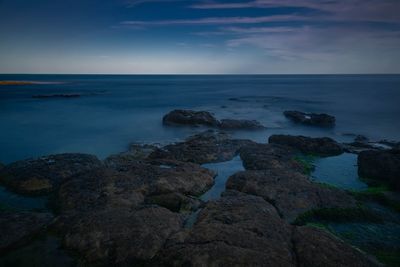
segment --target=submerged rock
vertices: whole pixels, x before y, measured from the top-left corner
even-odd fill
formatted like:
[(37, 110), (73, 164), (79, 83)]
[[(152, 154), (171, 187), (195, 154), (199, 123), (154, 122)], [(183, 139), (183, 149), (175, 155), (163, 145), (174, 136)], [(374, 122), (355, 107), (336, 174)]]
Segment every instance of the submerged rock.
[(284, 114), (287, 118), (291, 119), (293, 122), (308, 125), (316, 126), (329, 127), (333, 127), (335, 124), (336, 119), (332, 116), (327, 114), (306, 113), (298, 111), (285, 111)]
[(28, 241), (42, 231), (49, 225), (53, 218), (51, 214), (47, 213), (29, 212), (20, 212), (4, 211), (0, 211), (0, 253), (4, 252), (8, 250), (16, 247), (23, 244)]
[(246, 120), (240, 119), (242, 120), (228, 119), (222, 119), (219, 124), (218, 127), (224, 130), (236, 130), (243, 129), (252, 130), (265, 129), (265, 127), (259, 122), (255, 120)]
[(319, 138), (314, 138), (302, 136), (280, 135), (273, 135), (269, 137), (269, 143), (276, 144), (285, 145), (297, 149), (303, 153), (308, 154), (314, 154), (320, 156), (333, 156), (342, 154), (344, 151), (341, 145), (332, 139), (327, 137)]
[(311, 182), (308, 177), (299, 173), (286, 168), (272, 168), (272, 169), (260, 171), (245, 171), (237, 173), (230, 177), (227, 182), (226, 188), (230, 190), (236, 190), (245, 193), (259, 196), (271, 203), (276, 207), (280, 215), (286, 220), (290, 222), (294, 221), (298, 215), (310, 210), (318, 208), (355, 207), (356, 203), (353, 197), (348, 194), (344, 191), (336, 188), (323, 187), (318, 184)]
[(394, 190), (400, 191), (400, 150), (392, 149), (393, 150), (377, 151), (364, 151), (359, 154), (358, 159), (358, 172), (361, 177), (366, 178), (377, 181), (381, 183), (386, 183), (390, 185)]
[(19, 161), (7, 165), (2, 169), (0, 171), (0, 183), (17, 192), (24, 194), (45, 194), (50, 192), (57, 188), (61, 182), (78, 173), (93, 169), (102, 165), (102, 162), (92, 155), (82, 154), (58, 154), (38, 158)]
[(81, 94), (52, 94), (48, 95), (33, 95), (32, 98), (46, 99), (49, 98), (77, 98), (81, 97)]
[(204, 111), (181, 110), (174, 110), (169, 113), (163, 117), (163, 123), (166, 125), (195, 125), (193, 126), (201, 125), (210, 126), (214, 127), (218, 125), (219, 122), (217, 120), (210, 112)]
[(154, 152), (148, 157), (152, 159), (171, 159), (181, 161), (198, 163), (199, 164), (214, 162), (219, 162), (231, 160), (233, 158), (238, 154), (241, 147), (254, 143), (250, 140), (232, 139), (231, 140), (228, 134), (211, 130), (189, 137), (186, 141), (166, 146)]

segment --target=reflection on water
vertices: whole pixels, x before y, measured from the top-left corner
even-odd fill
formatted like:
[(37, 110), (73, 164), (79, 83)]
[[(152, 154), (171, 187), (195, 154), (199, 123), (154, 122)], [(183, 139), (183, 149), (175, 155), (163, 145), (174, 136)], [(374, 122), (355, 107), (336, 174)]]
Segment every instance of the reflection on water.
[(204, 201), (214, 200), (219, 198), (222, 192), (225, 191), (225, 185), (228, 178), (235, 173), (244, 170), (242, 162), (240, 156), (236, 156), (236, 157), (229, 161), (224, 162), (216, 163), (203, 164), (202, 166), (206, 168), (210, 169), (216, 172), (218, 174), (215, 178), (213, 187), (200, 197)]
[(325, 183), (331, 184), (344, 189), (361, 190), (366, 189), (367, 185), (359, 179), (357, 168), (357, 155), (348, 153), (343, 154), (338, 156), (322, 158), (319, 158), (314, 161), (315, 169), (312, 174), (312, 177), (315, 181)]
[[(232, 160), (223, 162), (203, 164), (202, 166), (209, 169), (214, 170), (217, 174), (214, 180), (214, 184), (211, 189), (210, 189), (200, 197), (201, 200), (206, 201), (215, 200), (221, 197), (221, 193), (225, 191), (225, 186), (228, 178), (235, 173), (244, 170), (242, 161), (240, 156), (235, 156)], [(198, 210), (192, 213), (187, 219), (185, 224), (185, 228), (191, 228), (195, 223), (201, 210), (202, 209), (198, 209)]]

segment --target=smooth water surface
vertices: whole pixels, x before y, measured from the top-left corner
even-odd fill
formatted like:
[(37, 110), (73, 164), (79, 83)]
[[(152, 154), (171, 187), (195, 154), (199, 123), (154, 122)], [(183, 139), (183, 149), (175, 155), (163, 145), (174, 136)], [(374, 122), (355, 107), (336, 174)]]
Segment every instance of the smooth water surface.
[(338, 156), (329, 157), (321, 158), (317, 158), (314, 162), (315, 169), (312, 173), (312, 179), (316, 181), (333, 185), (342, 188), (352, 190), (362, 190), (368, 187), (364, 182), (360, 180), (358, 175), (357, 158), (356, 154), (345, 153)]
[[(312, 136), (330, 136), (340, 140), (345, 140), (344, 133), (364, 134), (374, 139), (400, 139), (400, 75), (238, 75), (234, 76), (224, 75), (136, 75), (0, 75), (0, 80), (38, 81), (43, 83), (28, 85), (16, 85), (0, 86), (0, 121), (2, 122), (0, 134), (0, 162), (7, 163), (17, 160), (49, 154), (65, 152), (82, 152), (95, 154), (101, 158), (126, 149), (129, 142), (169, 142), (179, 140), (199, 130), (195, 128), (179, 128), (163, 127), (161, 121), (163, 115), (172, 109), (181, 108), (212, 111), (219, 118), (246, 118), (260, 120), (268, 129), (264, 131), (252, 132), (236, 132), (235, 136), (266, 142), (268, 136), (275, 133), (300, 134)], [(310, 112), (324, 112), (337, 116), (337, 126), (333, 129), (323, 129), (293, 125), (282, 114), (283, 110), (294, 109)], [(32, 95), (81, 94), (79, 98), (33, 98)]]

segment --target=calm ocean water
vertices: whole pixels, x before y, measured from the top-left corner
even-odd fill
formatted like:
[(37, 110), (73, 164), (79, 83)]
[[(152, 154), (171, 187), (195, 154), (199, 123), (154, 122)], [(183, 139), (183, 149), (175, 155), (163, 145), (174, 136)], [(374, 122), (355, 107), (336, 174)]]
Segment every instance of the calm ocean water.
[[(174, 108), (185, 108), (211, 111), (219, 118), (247, 118), (260, 120), (269, 129), (259, 132), (236, 132), (234, 136), (249, 138), (265, 143), (268, 136), (275, 133), (301, 134), (313, 136), (330, 136), (341, 141), (352, 139), (344, 133), (363, 134), (373, 139), (384, 139), (400, 140), (400, 75), (298, 76), (294, 75), (280, 76), (145, 76), (71, 75), (0, 75), (0, 80), (18, 80), (44, 82), (40, 84), (15, 86), (0, 86), (0, 161), (6, 163), (25, 158), (61, 152), (82, 152), (95, 154), (102, 158), (110, 154), (125, 150), (130, 142), (157, 142), (162, 143), (176, 141), (201, 130), (200, 128), (171, 128), (163, 127), (161, 121), (163, 115)], [(333, 129), (320, 129), (293, 125), (284, 118), (281, 111), (293, 109), (311, 112), (324, 112), (337, 116), (337, 126)], [(73, 94), (81, 94), (81, 98), (51, 98), (47, 99), (31, 98), (35, 95), (52, 94)]]

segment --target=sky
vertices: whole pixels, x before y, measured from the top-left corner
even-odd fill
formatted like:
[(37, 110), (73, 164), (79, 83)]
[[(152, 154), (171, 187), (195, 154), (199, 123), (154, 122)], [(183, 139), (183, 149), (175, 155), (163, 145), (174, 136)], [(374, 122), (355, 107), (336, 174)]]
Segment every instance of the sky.
[(154, 0), (0, 0), (0, 73), (74, 73), (145, 74), (315, 74), (400, 73), (400, 0), (269, 0), (227, 1)]

